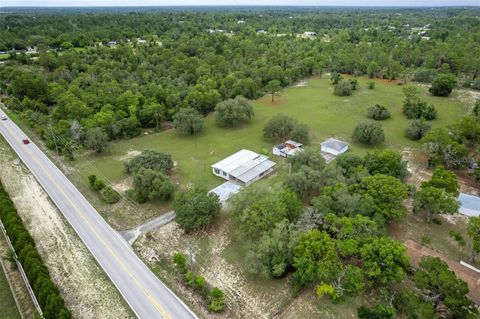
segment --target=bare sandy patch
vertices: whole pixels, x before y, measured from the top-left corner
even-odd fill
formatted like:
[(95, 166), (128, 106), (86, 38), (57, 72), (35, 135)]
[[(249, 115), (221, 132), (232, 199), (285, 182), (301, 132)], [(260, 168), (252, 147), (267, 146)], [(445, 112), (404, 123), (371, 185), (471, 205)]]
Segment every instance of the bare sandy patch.
[(307, 81), (303, 80), (304, 81), (301, 81), (296, 84), (295, 83), (295, 87), (306, 87), (307, 85)]
[(129, 149), (125, 155), (118, 157), (118, 160), (122, 161), (126, 161), (132, 159), (132, 158), (141, 154), (141, 151), (132, 149)]
[(124, 179), (119, 182), (112, 183), (112, 188), (116, 190), (118, 192), (122, 193), (132, 188), (133, 182), (133, 178), (130, 176)]
[(459, 89), (453, 91), (453, 97), (458, 99), (459, 100), (463, 103), (467, 104), (468, 106), (473, 108), (474, 105), (476, 101), (480, 99), (480, 91), (478, 91), (467, 89)]
[[(218, 287), (225, 292), (228, 310), (224, 313), (214, 315), (206, 311), (205, 306), (182, 285), (180, 277), (169, 284), (180, 289), (182, 294), (193, 306), (195, 313), (201, 317), (216, 318), (268, 318), (277, 317), (281, 309), (290, 298), (290, 288), (286, 280), (271, 281), (265, 281), (268, 285), (273, 283), (275, 288), (258, 290), (259, 285), (252, 281), (239, 265), (231, 263), (223, 256), (230, 243), (230, 238), (228, 222), (219, 221), (209, 230), (195, 236), (184, 234), (177, 223), (173, 222), (166, 225), (147, 236), (141, 236), (137, 241), (134, 246), (139, 255), (149, 264), (153, 266), (157, 262), (164, 263), (171, 263), (172, 257), (175, 252), (182, 252), (192, 259), (194, 272), (203, 275), (211, 285)], [(205, 240), (209, 241), (205, 248)], [(171, 279), (171, 275), (165, 274)], [(263, 282), (261, 278), (256, 279)]]
[(21, 163), (4, 141), (0, 141), (0, 162), (1, 180), (11, 197), (31, 235), (35, 239), (38, 250), (49, 270), (53, 280), (61, 291), (67, 305), (72, 312), (75, 318), (107, 319), (126, 318), (132, 318), (131, 312), (121, 297), (80, 240), (34, 178)]

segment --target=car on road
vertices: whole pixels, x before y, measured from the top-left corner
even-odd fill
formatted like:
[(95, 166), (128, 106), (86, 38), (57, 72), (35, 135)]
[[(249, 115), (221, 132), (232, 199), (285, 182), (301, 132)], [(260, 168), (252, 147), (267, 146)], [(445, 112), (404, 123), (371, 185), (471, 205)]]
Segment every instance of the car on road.
[(7, 120), (7, 116), (3, 114), (0, 116), (1, 120)]
[(22, 138), (22, 143), (25, 144), (29, 144), (30, 142), (28, 138), (24, 138), (23, 140)]

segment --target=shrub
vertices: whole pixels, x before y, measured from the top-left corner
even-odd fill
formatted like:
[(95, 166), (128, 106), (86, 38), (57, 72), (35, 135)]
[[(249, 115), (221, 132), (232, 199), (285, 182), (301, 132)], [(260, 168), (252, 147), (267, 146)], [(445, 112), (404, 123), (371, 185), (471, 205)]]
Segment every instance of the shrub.
[(452, 229), (452, 230), (449, 231), (449, 236), (457, 242), (459, 246), (464, 247), (466, 246), (466, 242), (464, 238), (463, 237), (460, 232)]
[(340, 80), (334, 87), (334, 95), (339, 96), (350, 96), (352, 93), (352, 83), (351, 85), (350, 81), (344, 80)]
[(432, 238), (428, 236), (423, 236), (422, 235), (421, 240), (422, 245), (427, 245), (431, 244), (432, 240)]
[(173, 195), (174, 191), (174, 186), (168, 177), (159, 171), (155, 171), (151, 169), (141, 169), (133, 175), (133, 180), (134, 192), (133, 190), (134, 199), (140, 203), (144, 203), (148, 200), (154, 200), (156, 199), (167, 200)]
[(198, 133), (202, 131), (204, 127), (204, 121), (202, 115), (196, 110), (192, 108), (181, 108), (173, 117), (173, 124), (174, 128), (180, 132), (185, 135), (193, 135)]
[(143, 168), (146, 169), (150, 169), (163, 172), (164, 173), (169, 173), (172, 168), (173, 168), (174, 164), (171, 158), (171, 155), (162, 153), (154, 150), (149, 150), (147, 149), (142, 151), (142, 153), (132, 158), (129, 162), (125, 164), (125, 168), (126, 172), (132, 174), (138, 171)]
[(434, 69), (420, 69), (416, 71), (414, 75), (414, 81), (424, 83), (432, 83), (437, 74), (437, 71)]
[(366, 121), (368, 122), (363, 122), (357, 125), (353, 131), (352, 138), (358, 142), (368, 145), (377, 145), (385, 141), (385, 135), (382, 126), (375, 122)]
[(431, 126), (423, 119), (418, 119), (420, 120), (415, 120), (411, 121), (409, 127), (407, 127), (405, 132), (407, 137), (410, 139), (415, 140), (419, 140), (425, 136), (427, 132), (431, 129)]
[(394, 308), (390, 306), (382, 304), (378, 304), (374, 306), (370, 308), (369, 308), (362, 306), (358, 308), (358, 315), (359, 319), (394, 319), (396, 315), (396, 312)]
[(477, 100), (474, 107), (472, 111), (472, 115), (479, 117), (480, 117), (480, 99), (478, 100)]
[(369, 108), (368, 111), (368, 117), (375, 120), (383, 120), (391, 117), (391, 115), (387, 108), (378, 104), (376, 104), (376, 105)]
[(235, 99), (231, 99), (221, 102), (216, 105), (215, 110), (216, 121), (218, 125), (223, 126), (232, 126), (240, 124), (240, 123), (249, 121), (254, 116), (254, 112), (252, 107), (248, 100), (241, 96), (237, 96)]
[(94, 186), (93, 187), (95, 191), (99, 191), (103, 189), (104, 189), (105, 185), (105, 184), (101, 179), (97, 178), (94, 183)]
[(368, 89), (372, 90), (375, 89), (376, 83), (374, 81), (370, 81), (369, 83), (368, 81)]
[(457, 81), (454, 75), (450, 74), (441, 74), (437, 76), (436, 76), (429, 90), (429, 91), (432, 95), (445, 97), (449, 96), (453, 89), (456, 85)]
[(218, 196), (213, 193), (208, 193), (208, 191), (202, 188), (193, 187), (193, 188), (177, 193), (173, 202), (173, 208), (176, 213), (176, 221), (183, 230), (187, 232), (207, 226), (220, 211), (221, 207)]
[(420, 119), (422, 118), (426, 120), (434, 120), (437, 116), (437, 112), (435, 108), (432, 104), (428, 104), (427, 102), (419, 100), (410, 100), (406, 99), (404, 103), (403, 108), (403, 112), (408, 119)]
[(474, 178), (476, 181), (476, 182), (480, 183), (480, 167), (475, 169), (474, 169), (472, 173), (471, 174)]
[(179, 273), (184, 274), (187, 272), (187, 258), (185, 254), (179, 253), (178, 252), (174, 254), (173, 259), (174, 262)]
[(118, 202), (120, 200), (120, 196), (118, 192), (113, 189), (113, 188), (109, 186), (105, 186), (100, 192), (102, 200), (109, 204), (113, 204)]
[(282, 114), (277, 114), (268, 121), (265, 126), (263, 130), (264, 137), (268, 139), (272, 139), (280, 142), (288, 139), (292, 139), (302, 143), (307, 144), (309, 139), (309, 129), (307, 125), (298, 123), (298, 121), (292, 118)]
[(208, 307), (210, 311), (215, 312), (221, 312), (224, 310), (225, 304), (225, 300), (224, 293), (218, 288), (216, 287), (211, 290), (209, 297), (209, 303)]

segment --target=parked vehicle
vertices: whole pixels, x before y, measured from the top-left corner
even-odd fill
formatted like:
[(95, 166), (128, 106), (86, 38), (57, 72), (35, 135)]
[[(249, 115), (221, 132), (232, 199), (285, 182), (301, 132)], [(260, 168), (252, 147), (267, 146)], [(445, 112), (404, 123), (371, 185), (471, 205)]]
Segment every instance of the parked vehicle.
[(23, 144), (29, 144), (30, 142), (28, 138), (24, 138), (22, 141)]
[(7, 116), (3, 114), (0, 116), (1, 120), (7, 120)]

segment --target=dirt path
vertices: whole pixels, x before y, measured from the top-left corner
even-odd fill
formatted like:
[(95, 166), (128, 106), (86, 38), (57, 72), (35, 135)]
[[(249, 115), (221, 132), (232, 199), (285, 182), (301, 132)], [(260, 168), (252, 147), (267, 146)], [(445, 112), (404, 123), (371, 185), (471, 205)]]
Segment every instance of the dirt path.
[(447, 258), (441, 254), (437, 252), (411, 240), (407, 240), (404, 244), (407, 248), (407, 252), (410, 257), (412, 264), (417, 269), (423, 256), (429, 256), (438, 257), (447, 263), (450, 269), (455, 272), (456, 275), (467, 283), (469, 288), (469, 298), (477, 304), (480, 304), (480, 273), (476, 272), (475, 271), (464, 266), (458, 262)]
[(37, 247), (49, 270), (53, 280), (58, 286), (68, 306), (71, 310), (75, 318), (109, 319), (132, 318), (131, 312), (112, 284), (98, 266), (81, 241), (63, 218), (60, 213), (34, 178), (20, 162), (2, 138), (0, 144), (0, 178), (11, 197), (31, 235), (36, 241)]

